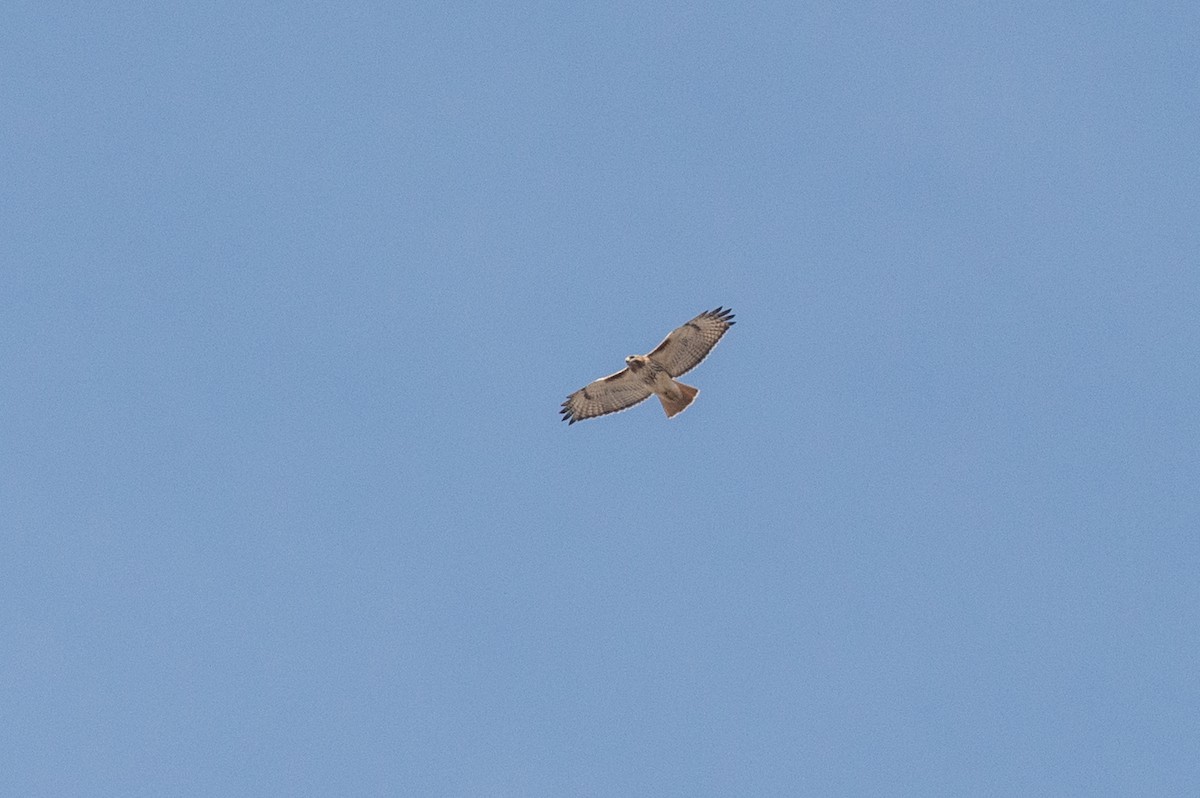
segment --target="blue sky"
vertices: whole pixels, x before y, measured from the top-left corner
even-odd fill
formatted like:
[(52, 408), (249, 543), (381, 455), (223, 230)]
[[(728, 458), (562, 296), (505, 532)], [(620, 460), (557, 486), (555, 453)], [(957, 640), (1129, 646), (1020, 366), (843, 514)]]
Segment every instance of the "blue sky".
[[(1, 792), (16, 795), (726, 796), (731, 795), (1183, 795), (1200, 791), (1200, 412), (1200, 105), (1200, 13), (1192, 3), (338, 4), (334, 7), (209, 3), (186, 7), (14, 3), (0, 13), (0, 580)], [(702, 391), (689, 411), (668, 422), (656, 403), (567, 428), (556, 412), (565, 395), (654, 346), (671, 327), (718, 304), (734, 308), (739, 323), (688, 380)]]

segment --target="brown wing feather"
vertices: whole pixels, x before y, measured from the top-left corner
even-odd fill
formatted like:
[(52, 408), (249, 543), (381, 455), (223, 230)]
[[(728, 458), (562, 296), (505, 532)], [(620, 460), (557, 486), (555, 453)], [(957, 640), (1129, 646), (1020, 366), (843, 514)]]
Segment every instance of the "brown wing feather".
[(581, 420), (616, 412), (634, 406), (652, 395), (651, 389), (644, 376), (636, 375), (627, 368), (621, 371), (595, 381), (570, 395), (562, 404), (562, 419), (571, 424)]
[(732, 311), (719, 307), (714, 310), (704, 312), (670, 333), (648, 356), (664, 367), (671, 377), (676, 378), (691, 370), (704, 359), (728, 329), (734, 324)]

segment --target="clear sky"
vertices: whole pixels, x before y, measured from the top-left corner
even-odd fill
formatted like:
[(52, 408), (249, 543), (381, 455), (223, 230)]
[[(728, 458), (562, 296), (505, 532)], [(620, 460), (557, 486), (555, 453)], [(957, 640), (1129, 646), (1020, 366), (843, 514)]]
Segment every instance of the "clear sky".
[[(0, 794), (19, 795), (789, 796), (794, 795), (1200, 795), (1200, 7), (1193, 3), (610, 3), (52, 4), (14, 1), (0, 11), (0, 711)], [(732, 306), (739, 322), (687, 381), (702, 390), (690, 410), (668, 422), (657, 402), (567, 427), (556, 412), (565, 395), (653, 347), (672, 327), (716, 305)]]

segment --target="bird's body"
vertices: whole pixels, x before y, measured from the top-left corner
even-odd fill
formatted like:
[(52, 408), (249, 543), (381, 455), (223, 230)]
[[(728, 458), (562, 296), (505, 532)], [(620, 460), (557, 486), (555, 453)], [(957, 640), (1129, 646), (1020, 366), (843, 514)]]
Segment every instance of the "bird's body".
[(668, 418), (672, 417), (690, 405), (698, 394), (698, 389), (674, 380), (662, 365), (646, 356), (629, 356), (626, 360), (628, 370), (636, 377), (640, 377), (648, 387), (652, 394), (659, 397)]
[(569, 423), (626, 409), (654, 395), (659, 397), (667, 417), (671, 418), (689, 406), (698, 394), (699, 390), (674, 379), (690, 370), (702, 361), (734, 322), (732, 312), (721, 307), (713, 311), (706, 311), (672, 332), (648, 355), (632, 355), (626, 358), (626, 369), (595, 381), (569, 396), (562, 405), (561, 414)]

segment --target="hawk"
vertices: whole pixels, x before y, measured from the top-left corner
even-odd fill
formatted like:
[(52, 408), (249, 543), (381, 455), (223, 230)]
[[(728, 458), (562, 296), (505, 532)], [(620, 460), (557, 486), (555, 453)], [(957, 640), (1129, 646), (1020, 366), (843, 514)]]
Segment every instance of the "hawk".
[(705, 311), (672, 332), (648, 355), (630, 355), (625, 360), (627, 368), (595, 381), (570, 395), (562, 404), (561, 415), (569, 423), (620, 411), (633, 406), (656, 394), (659, 398), (669, 419), (691, 405), (699, 390), (679, 382), (675, 379), (698, 365), (734, 323), (732, 310), (719, 307), (715, 310)]

